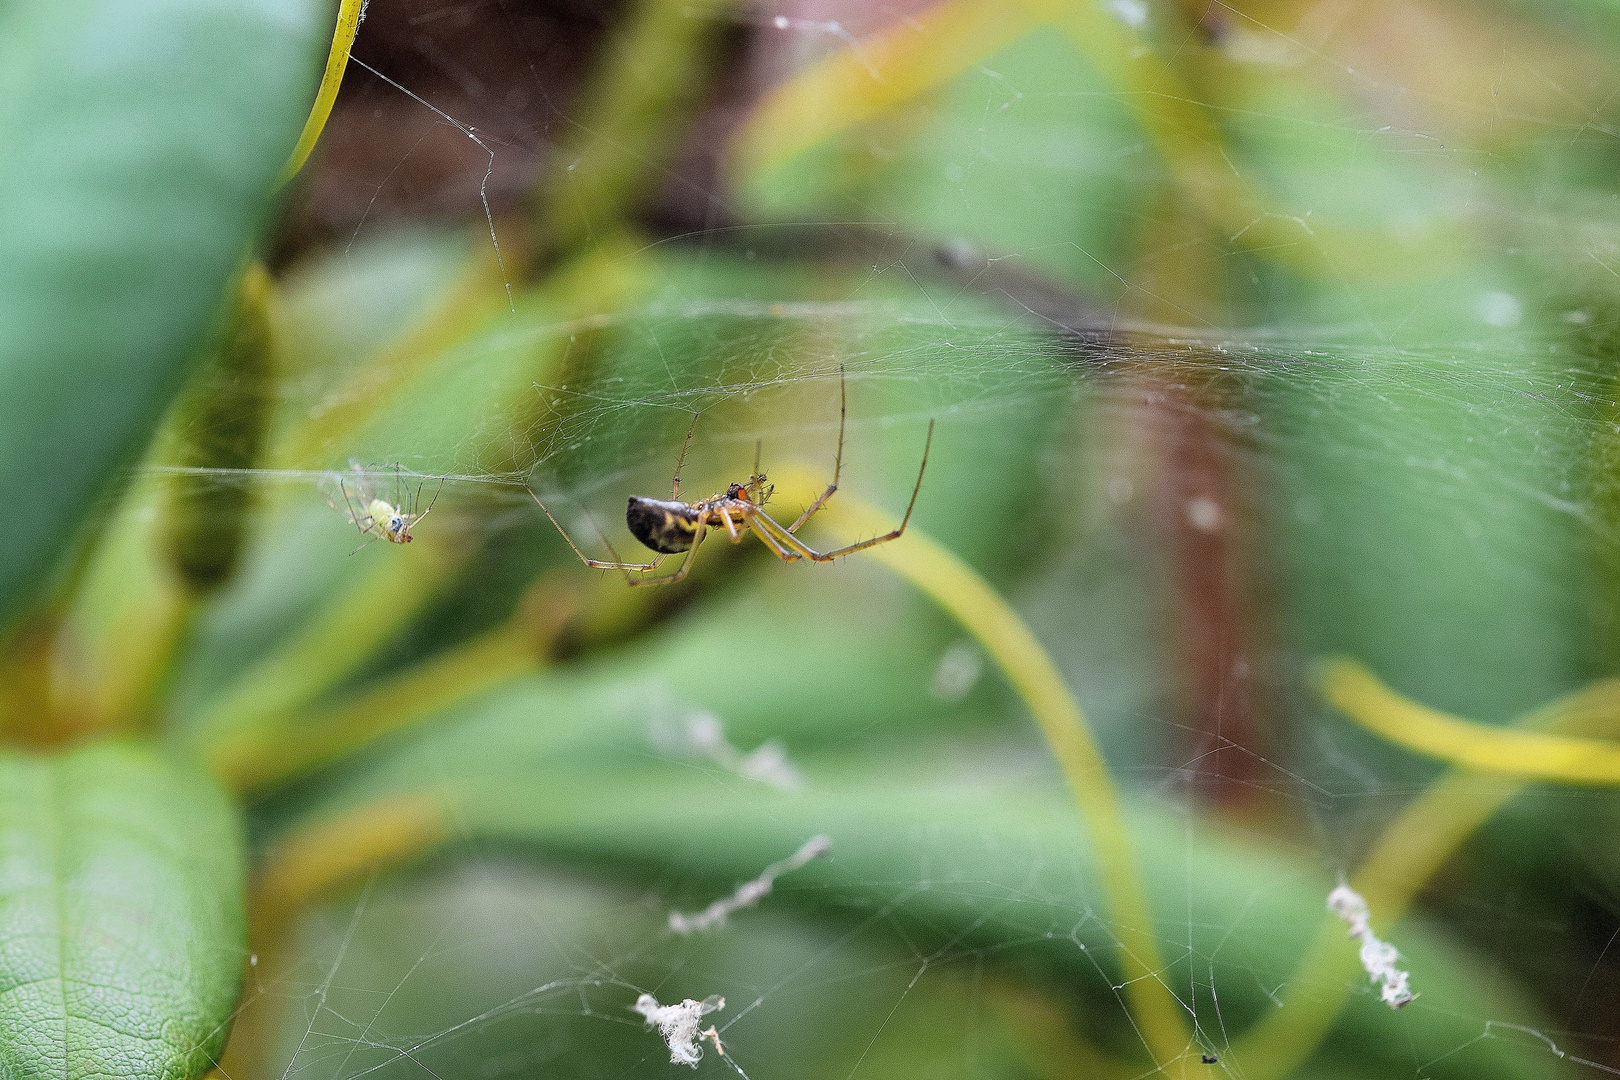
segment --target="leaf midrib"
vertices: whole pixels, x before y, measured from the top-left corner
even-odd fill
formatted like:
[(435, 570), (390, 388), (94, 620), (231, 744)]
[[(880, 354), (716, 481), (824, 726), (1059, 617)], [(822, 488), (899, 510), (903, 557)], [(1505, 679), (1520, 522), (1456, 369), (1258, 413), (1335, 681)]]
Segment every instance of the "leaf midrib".
[(63, 1080), (69, 1080), (70, 1068), (68, 1023), (70, 1018), (66, 991), (68, 938), (65, 899), (62, 881), (64, 854), (60, 784), (56, 768), (46, 767), (44, 771), (46, 775), (48, 827), (50, 838), (51, 878), (58, 950), (57, 973), (62, 1018), (61, 1039)]

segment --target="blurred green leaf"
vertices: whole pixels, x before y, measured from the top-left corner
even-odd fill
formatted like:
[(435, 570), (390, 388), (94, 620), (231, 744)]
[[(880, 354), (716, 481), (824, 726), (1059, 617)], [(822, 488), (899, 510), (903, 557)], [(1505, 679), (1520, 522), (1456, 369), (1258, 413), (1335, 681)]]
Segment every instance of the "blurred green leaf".
[[(1027, 980), (1055, 979), (1092, 1023), (1110, 1031), (1111, 1053), (1141, 1061), (1141, 1049), (1119, 1008), (1114, 930), (1072, 805), (1031, 761), (989, 772), (957, 759), (871, 754), (802, 762), (810, 787), (792, 794), (674, 765), (599, 771), (525, 766), (520, 750), (481, 774), (440, 775), (437, 789), (464, 839), (525, 841), (574, 866), (680, 883), (675, 906), (695, 910), (819, 833), (833, 838), (832, 854), (783, 877), (764, 904), (868, 929), (876, 922), (893, 928), (889, 945), (926, 956), (974, 952)], [(1296, 968), (1327, 913), (1323, 902), (1333, 883), (1314, 862), (1196, 824), (1162, 808), (1138, 803), (1132, 810), (1133, 832), (1169, 965), (1160, 974), (1219, 1047), (1273, 1010), (1281, 988), (1309, 996), (1330, 986), (1289, 986)], [(1321, 1051), (1326, 1061), (1359, 1063), (1344, 1076), (1383, 1077), (1414, 1059), (1426, 1063), (1426, 1076), (1468, 1079), (1566, 1076), (1563, 1063), (1531, 1045), (1479, 1037), (1479, 1012), (1502, 1024), (1542, 1025), (1532, 1006), (1481, 959), (1431, 925), (1410, 919), (1391, 933), (1423, 998), (1399, 1013), (1381, 1005), (1355, 968), (1354, 943), (1344, 940), (1345, 975), (1361, 988)], [(739, 925), (756, 917), (743, 910), (732, 917)], [(1232, 1067), (1262, 1065), (1232, 1056)], [(492, 761), (504, 750), (487, 745)]]
[[(1614, 650), (1616, 225), (1612, 48), (1556, 29), (1596, 17), (1599, 0), (1521, 20), (1498, 6), (1410, 2), (1347, 9), (1324, 25), (1302, 9), (1181, 11), (1170, 4), (968, 0), (815, 19), (657, 0), (545, 23), (534, 42), (505, 8), (375, 9), (362, 41), (393, 86), (351, 86), (298, 209), (272, 246), (286, 302), (268, 311), (265, 470), (240, 440), (239, 407), (193, 411), (200, 475), (186, 531), (212, 593), (161, 629), (168, 593), (149, 538), (163, 476), (93, 510), (185, 374), (297, 120), (330, 24), (204, 0), (77, 1), (68, 11), (0, 9), (0, 207), (0, 333), (0, 490), (19, 522), (0, 566), (0, 621), (102, 528), (65, 620), (37, 619), (0, 687), (13, 715), (126, 723), (143, 672), (154, 723), (263, 789), (252, 826), (289, 882), (273, 921), (377, 864), (452, 844), (477, 856), (462, 892), (409, 918), (392, 901), (423, 878), (387, 880), (261, 949), (232, 1076), (526, 1075), (543, 1061), (585, 1077), (665, 1069), (668, 1055), (627, 1009), (637, 990), (731, 998), (722, 1033), (749, 1075), (1105, 1076), (1146, 1070), (1120, 942), (1154, 932), (1157, 970), (1223, 1074), (1321, 1077), (1561, 1077), (1582, 1054), (1598, 1059), (1614, 996), (1613, 795), (1520, 799), (1445, 863), (1404, 876), (1422, 907), (1373, 911), (1422, 996), (1399, 1014), (1379, 1005), (1324, 900), (1336, 876), (1361, 874), (1370, 834), (1414, 846), (1400, 809), (1434, 765), (1345, 727), (1298, 677), (1319, 649), (1345, 649), (1424, 702), (1493, 720), (1560, 693)], [(664, 493), (684, 444), (683, 493), (720, 491), (758, 456), (790, 521), (833, 468), (840, 382), (849, 391), (841, 493), (898, 513), (911, 487), (925, 423), (939, 422), (913, 525), (974, 565), (1021, 609), (1091, 717), (1127, 801), (1152, 916), (1110, 910), (1071, 805), (1015, 694), (943, 613), (869, 558), (815, 568), (714, 539), (684, 585), (643, 591), (586, 570), (529, 496), (531, 487), (590, 554), (626, 553), (625, 496)], [(326, 475), (351, 456), (444, 494), (411, 550), (359, 542)], [(112, 781), (74, 759), (16, 761), (18, 837), (65, 804), (179, 804), (180, 780)], [(96, 896), (125, 913), (172, 869), (164, 912), (207, 900), (191, 813), (172, 812), (180, 847), (132, 857)], [(719, 932), (676, 939), (667, 912), (699, 910), (818, 832), (835, 845)], [(215, 1036), (230, 1008), (239, 933), (206, 979), (155, 953), (139, 992), (215, 985), (195, 1030)], [(480, 908), (513, 851), (539, 883), (497, 910)], [(468, 235), (379, 223), (461, 210)], [(127, 808), (101, 840), (144, 836), (153, 815)], [(474, 129), (499, 157), (451, 172)], [(193, 385), (224, 407), (230, 382), (205, 370)], [(508, 65), (493, 46), (515, 43), (536, 63)], [(141, 928), (143, 958), (168, 940)]]
[(243, 844), (234, 809), (210, 780), (133, 744), (103, 744), (53, 759), (10, 755), (0, 759), (0, 974), (0, 1075), (179, 1080), (199, 1075), (210, 1066), (221, 1047), (237, 997), (245, 952)]
[[(951, 1078), (1033, 1075), (1016, 1067), (1016, 1051), (987, 1014), (1000, 986), (976, 954), (920, 959), (897, 944), (883, 924), (854, 935), (837, 922), (820, 922), (773, 903), (739, 915), (723, 932), (649, 948), (647, 942), (665, 934), (666, 917), (630, 883), (592, 879), (531, 862), (447, 859), (424, 871), (378, 883), (360, 912), (340, 901), (309, 919), (301, 933), (299, 979), (332, 977), (317, 1024), (301, 1009), (284, 1010), (263, 1074), (325, 1080), (365, 1075), (384, 1080), (422, 1074), (526, 1076), (542, 1073), (594, 1079), (666, 1074), (668, 1050), (629, 1008), (641, 989), (656, 987), (661, 1001), (720, 993), (729, 1003), (714, 1019), (725, 1029), (724, 1050), (754, 1080), (861, 1076)], [(1052, 992), (1035, 1020), (1070, 1018), (1066, 995)], [(1115, 1077), (1119, 1073), (1079, 1071), (1072, 1057), (1052, 1076)], [(585, 957), (614, 959), (608, 970)], [(725, 1067), (709, 1053), (704, 1069)], [(436, 943), (429, 955), (419, 952), (423, 940)]]
[(156, 0), (139, 4), (82, 1), (62, 4), (8, 4), (0, 13), (0, 305), (0, 505), (29, 511), (13, 517), (0, 558), (0, 619), (7, 619), (72, 543), (95, 498), (134, 455), (183, 379), (233, 268), (239, 263), (312, 96), (331, 6), (318, 0)]
[[(902, 103), (875, 120), (749, 180), (742, 192), (757, 215), (785, 220), (859, 214), (894, 222), (916, 235), (941, 240), (941, 257), (981, 271), (989, 254), (1017, 252), (1032, 265), (1060, 275), (1063, 280), (1113, 294), (1121, 283), (1110, 266), (1123, 255), (1132, 216), (1166, 178), (1122, 101), (1106, 94), (1107, 84), (1055, 30), (1045, 28), (1025, 36), (980, 63), (968, 66), (941, 89)], [(874, 79), (870, 94), (888, 87)]]

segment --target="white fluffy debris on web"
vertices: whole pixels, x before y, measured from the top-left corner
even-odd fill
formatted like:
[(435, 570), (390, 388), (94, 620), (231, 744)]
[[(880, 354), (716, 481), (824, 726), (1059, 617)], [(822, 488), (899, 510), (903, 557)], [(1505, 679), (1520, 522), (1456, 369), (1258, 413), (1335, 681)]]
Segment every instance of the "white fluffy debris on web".
[(753, 906), (771, 892), (776, 879), (800, 868), (829, 851), (832, 843), (829, 837), (819, 834), (803, 844), (794, 854), (769, 866), (756, 878), (739, 886), (731, 895), (714, 901), (701, 912), (689, 915), (673, 910), (669, 916), (669, 929), (683, 936), (723, 924), (728, 916), (739, 909)]
[(739, 776), (785, 790), (800, 790), (804, 785), (803, 776), (788, 758), (785, 747), (777, 739), (770, 739), (746, 754), (727, 741), (723, 723), (718, 717), (706, 712), (692, 712), (673, 722), (656, 723), (652, 732), (653, 744), (663, 752), (706, 757)]
[(1350, 937), (1360, 942), (1359, 958), (1362, 966), (1372, 981), (1380, 987), (1382, 1001), (1393, 1009), (1400, 1009), (1418, 996), (1409, 989), (1409, 974), (1396, 966), (1399, 954), (1395, 947), (1377, 937), (1371, 930), (1369, 908), (1364, 898), (1347, 884), (1341, 883), (1327, 897), (1327, 909), (1348, 924)]
[(670, 1050), (670, 1062), (696, 1068), (703, 1055), (703, 1049), (699, 1042), (700, 1038), (711, 1038), (717, 1050), (724, 1056), (716, 1029), (712, 1025), (706, 1032), (699, 1029), (702, 1018), (725, 1007), (724, 997), (712, 995), (700, 1001), (688, 998), (676, 1004), (661, 1005), (653, 994), (643, 992), (631, 1008), (644, 1017), (648, 1025), (656, 1028)]

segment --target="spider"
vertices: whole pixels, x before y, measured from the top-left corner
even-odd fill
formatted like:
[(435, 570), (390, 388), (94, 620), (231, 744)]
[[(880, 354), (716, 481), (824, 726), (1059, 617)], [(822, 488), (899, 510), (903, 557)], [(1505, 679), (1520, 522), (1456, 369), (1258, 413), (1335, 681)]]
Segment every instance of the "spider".
[[(365, 469), (356, 462), (350, 462), (356, 473), (357, 492), (355, 496), (363, 505), (363, 511), (358, 511), (347, 490), (346, 481), (340, 477), (338, 483), (346, 505), (349, 518), (363, 536), (368, 538), (361, 547), (377, 539), (384, 539), (397, 544), (407, 544), (414, 538), (409, 530), (431, 511), (443, 486), (442, 478), (433, 498), (426, 509), (415, 513), (425, 481), (412, 493), (406, 487), (404, 506), (400, 507), (368, 492)], [(395, 463), (395, 500), (401, 499), (400, 466)]]
[[(630, 586), (672, 584), (687, 576), (698, 549), (709, 530), (724, 529), (734, 545), (751, 531), (772, 553), (784, 561), (804, 559), (826, 563), (902, 536), (917, 499), (929, 455), (934, 422), (929, 422), (924, 451), (911, 498), (901, 524), (891, 532), (824, 553), (811, 548), (794, 534), (818, 511), (839, 487), (847, 401), (842, 369), (840, 373), (840, 422), (833, 480), (823, 492), (791, 525), (783, 526), (762, 509), (775, 491), (759, 468), (760, 446), (757, 442), (752, 474), (746, 483), (731, 483), (725, 491), (692, 503), (680, 500), (680, 475), (698, 417), (694, 416), (678, 459), (669, 501), (631, 495), (628, 501), (625, 523), (637, 540), (660, 555), (647, 564), (620, 561), (594, 560), (586, 556), (531, 489), (530, 495), (579, 558), (590, 568), (622, 570)], [(649, 577), (632, 577), (632, 572), (645, 575), (656, 569), (666, 554), (687, 553), (675, 573)]]

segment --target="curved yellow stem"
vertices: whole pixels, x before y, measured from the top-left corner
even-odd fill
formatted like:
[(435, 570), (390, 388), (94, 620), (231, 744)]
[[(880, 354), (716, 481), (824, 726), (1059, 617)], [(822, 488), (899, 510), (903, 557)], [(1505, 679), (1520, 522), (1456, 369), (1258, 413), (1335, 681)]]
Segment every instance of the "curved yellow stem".
[(542, 667), (542, 643), (528, 625), (505, 623), (324, 708), (306, 707), (275, 714), (249, 726), (232, 730), (205, 748), (210, 771), (234, 791), (249, 792), (281, 784), (350, 753), (380, 737), (420, 724), (440, 711)]
[(1320, 670), (1320, 687), (1326, 699), (1360, 725), (1401, 746), (1469, 770), (1519, 778), (1577, 784), (1620, 785), (1620, 743), (1484, 725), (1456, 718), (1401, 697), (1378, 680), (1366, 667), (1348, 657), (1325, 660)]
[[(1171, 1068), (1186, 1061), (1192, 1044), (1184, 1019), (1185, 1009), (1161, 978), (1164, 965), (1158, 949), (1152, 915), (1134, 860), (1128, 830), (1112, 779), (1085, 718), (1042, 645), (1015, 611), (967, 564), (912, 525), (898, 540), (871, 548), (868, 553), (939, 603), (984, 647), (1029, 708), (1059, 764), (1082, 811), (1082, 824), (1089, 836), (1121, 954), (1125, 996), (1130, 1015), (1162, 1075), (1175, 1075)], [(850, 538), (886, 532), (893, 527), (892, 517), (842, 492), (816, 518)]]
[(299, 172), (315, 146), (329, 117), (342, 80), (367, 0), (341, 0), (334, 36), (319, 89), (300, 137), (277, 182), (279, 188)]

